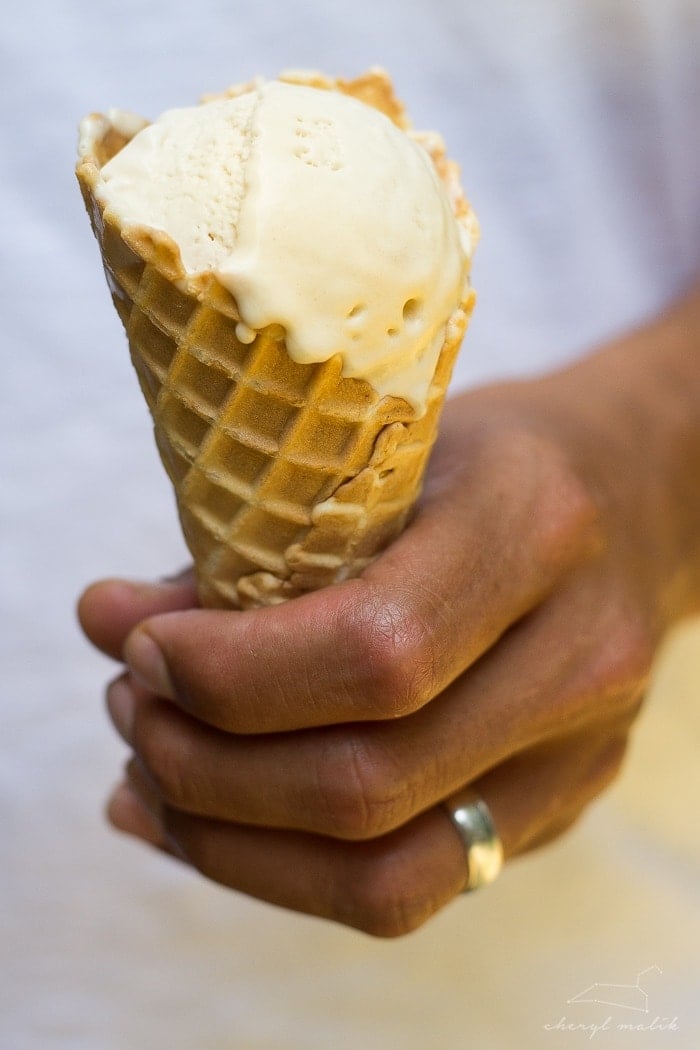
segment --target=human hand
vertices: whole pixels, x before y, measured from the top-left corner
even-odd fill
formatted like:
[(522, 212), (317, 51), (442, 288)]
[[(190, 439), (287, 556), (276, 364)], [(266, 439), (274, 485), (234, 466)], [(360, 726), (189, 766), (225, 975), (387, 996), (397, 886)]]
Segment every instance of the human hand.
[(672, 523), (674, 485), (653, 474), (638, 412), (623, 412), (626, 393), (615, 402), (605, 381), (619, 354), (613, 350), (555, 377), (472, 392), (448, 404), (420, 508), (411, 526), (361, 577), (271, 609), (235, 612), (196, 609), (192, 580), (141, 587), (110, 581), (90, 587), (81, 601), (80, 616), (88, 637), (128, 666), (107, 692), (112, 719), (135, 754), (109, 809), (113, 823), (177, 855), (216, 881), (291, 909), (323, 916), (379, 935), (398, 935), (418, 926), (464, 887), (465, 854), (441, 802), (469, 783), (489, 805), (509, 859), (548, 841), (568, 827), (618, 772), (660, 635), (682, 605), (668, 581), (677, 579), (681, 529)]

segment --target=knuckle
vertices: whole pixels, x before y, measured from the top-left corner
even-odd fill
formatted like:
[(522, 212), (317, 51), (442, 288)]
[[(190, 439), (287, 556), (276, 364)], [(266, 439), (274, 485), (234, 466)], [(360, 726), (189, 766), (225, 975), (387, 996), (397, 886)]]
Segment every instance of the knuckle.
[(624, 702), (629, 700), (630, 705), (638, 705), (640, 694), (648, 683), (655, 652), (655, 646), (651, 632), (641, 620), (629, 616), (620, 618), (614, 628), (607, 633), (604, 643), (600, 648), (592, 669), (593, 684), (605, 693), (612, 693)]
[(358, 736), (340, 738), (334, 734), (316, 754), (315, 786), (323, 812), (323, 821), (328, 833), (334, 837), (350, 840), (364, 840), (377, 837), (396, 825), (401, 805), (401, 789), (394, 786), (393, 777), (385, 761), (375, 748)]
[(410, 612), (398, 601), (365, 600), (360, 610), (352, 616), (347, 634), (348, 648), (357, 668), (364, 702), (380, 718), (394, 718), (416, 711), (430, 696), (434, 673), (430, 651), (428, 627), (415, 612)]
[(347, 922), (370, 935), (381, 938), (396, 938), (412, 932), (422, 925), (436, 910), (437, 905), (431, 901), (425, 887), (409, 864), (403, 862), (389, 851), (383, 855), (375, 856), (360, 870), (356, 870), (350, 895), (352, 910)]
[(561, 713), (566, 713), (570, 725), (596, 722), (630, 724), (639, 712), (644, 699), (654, 658), (655, 648), (653, 635), (642, 622), (632, 617), (618, 616), (611, 626), (607, 615), (598, 625), (592, 628), (591, 638), (586, 643), (584, 655), (568, 684), (562, 691), (559, 705)]
[(562, 565), (583, 551), (591, 554), (601, 549), (603, 543), (598, 505), (590, 489), (566, 462), (550, 462), (544, 476), (537, 508), (533, 517), (533, 529), (535, 537), (535, 548), (541, 561), (547, 565)]
[(553, 557), (566, 552), (573, 545), (579, 546), (583, 537), (595, 532), (599, 516), (599, 507), (591, 489), (577, 468), (567, 457), (558, 443), (521, 422), (509, 421), (490, 437), (490, 457), (498, 464), (500, 477), (520, 478), (522, 491), (529, 493), (529, 497), (522, 507), (524, 529), (529, 528), (539, 542), (543, 557), (548, 553)]
[(585, 807), (580, 807), (551, 823), (545, 828), (524, 841), (518, 843), (510, 852), (510, 857), (521, 856), (547, 846), (564, 835), (575, 826), (585, 812)]
[(596, 794), (602, 792), (617, 779), (622, 769), (627, 751), (627, 738), (617, 738), (602, 752), (595, 770), (595, 784)]

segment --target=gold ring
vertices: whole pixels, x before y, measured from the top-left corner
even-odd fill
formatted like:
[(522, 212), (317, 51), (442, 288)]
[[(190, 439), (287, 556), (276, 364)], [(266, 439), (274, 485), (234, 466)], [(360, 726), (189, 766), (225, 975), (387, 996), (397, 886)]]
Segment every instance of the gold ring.
[(488, 806), (480, 796), (471, 788), (466, 788), (444, 801), (443, 805), (464, 846), (467, 860), (467, 877), (463, 892), (470, 892), (495, 881), (503, 865), (503, 847)]

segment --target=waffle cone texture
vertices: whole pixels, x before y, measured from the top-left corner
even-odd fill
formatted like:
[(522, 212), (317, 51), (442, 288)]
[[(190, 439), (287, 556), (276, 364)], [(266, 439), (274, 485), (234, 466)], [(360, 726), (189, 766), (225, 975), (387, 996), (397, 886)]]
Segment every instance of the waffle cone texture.
[[(422, 417), (402, 398), (378, 395), (367, 381), (342, 376), (339, 354), (320, 364), (298, 364), (288, 355), (282, 326), (266, 326), (246, 345), (235, 335), (240, 316), (234, 297), (210, 274), (186, 276), (177, 246), (166, 234), (140, 227), (121, 228), (117, 218), (95, 198), (100, 168), (121, 149), (140, 125), (92, 115), (92, 146), (77, 164), (77, 175), (100, 250), (113, 301), (128, 336), (131, 358), (152, 417), (159, 454), (174, 487), (182, 529), (194, 561), (200, 600), (205, 606), (245, 608), (273, 604), (357, 575), (402, 531), (417, 500), (453, 366), (475, 298), (466, 282), (462, 300), (447, 323), (445, 339)], [(380, 109), (428, 150), (452, 202), (456, 217), (475, 235), (476, 221), (460, 189), (455, 165), (446, 159), (439, 135), (412, 133), (386, 73), (374, 70), (351, 82), (298, 74), (279, 78), (346, 93)], [(225, 93), (232, 96), (252, 87), (244, 84)]]

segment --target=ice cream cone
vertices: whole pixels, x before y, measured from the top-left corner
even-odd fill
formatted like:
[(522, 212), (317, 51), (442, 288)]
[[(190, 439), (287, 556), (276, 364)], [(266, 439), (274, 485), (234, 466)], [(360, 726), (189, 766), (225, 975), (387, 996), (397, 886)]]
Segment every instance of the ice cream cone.
[[(123, 228), (117, 217), (100, 203), (95, 192), (100, 169), (144, 123), (115, 114), (87, 118), (84, 149), (76, 171), (99, 245), (113, 300), (127, 333), (132, 360), (154, 421), (156, 444), (175, 490), (184, 536), (193, 555), (200, 597), (203, 605), (240, 608), (272, 604), (359, 574), (403, 529), (419, 494), (447, 386), (475, 297), (466, 281), (462, 300), (447, 322), (444, 342), (422, 416), (403, 398), (379, 395), (367, 380), (343, 377), (340, 355), (322, 363), (299, 364), (288, 355), (283, 327), (274, 324), (254, 333), (242, 325), (236, 301), (212, 274), (186, 276), (176, 244), (167, 236), (146, 228)], [(382, 110), (403, 128), (407, 121), (385, 74), (372, 72), (351, 83), (305, 76), (302, 82), (350, 94)], [(476, 222), (459, 188), (455, 166), (446, 160), (440, 137), (428, 135), (422, 138), (446, 187), (458, 220), (474, 232)]]

